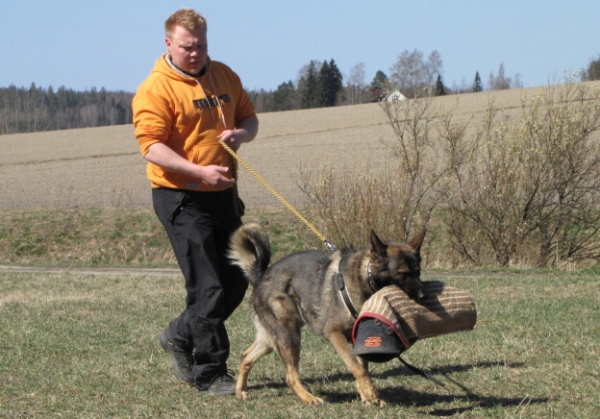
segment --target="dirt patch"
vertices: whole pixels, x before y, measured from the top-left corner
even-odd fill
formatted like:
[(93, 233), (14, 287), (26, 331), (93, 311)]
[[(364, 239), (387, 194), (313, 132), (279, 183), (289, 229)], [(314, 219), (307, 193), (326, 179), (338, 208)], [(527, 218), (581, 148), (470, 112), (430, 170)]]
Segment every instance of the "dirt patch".
[(60, 268), (38, 267), (0, 265), (0, 273), (43, 273), (47, 274), (71, 272), (72, 273), (79, 273), (93, 275), (134, 275), (167, 276), (180, 276), (182, 272), (178, 269), (160, 268), (82, 268)]
[[(16, 266), (8, 265), (0, 265), (0, 274), (5, 273), (23, 273), (46, 274), (74, 273), (90, 275), (123, 275), (146, 276), (170, 276), (181, 277), (181, 270), (174, 268), (64, 268)], [(452, 271), (431, 271), (423, 272), (422, 276), (423, 280), (429, 280), (468, 279), (472, 280), (483, 279), (506, 279), (515, 278), (523, 275), (522, 273), (508, 272), (499, 272), (457, 271)], [(528, 270), (527, 275), (528, 278), (542, 278), (547, 276), (547, 274), (542, 273), (536, 274)]]

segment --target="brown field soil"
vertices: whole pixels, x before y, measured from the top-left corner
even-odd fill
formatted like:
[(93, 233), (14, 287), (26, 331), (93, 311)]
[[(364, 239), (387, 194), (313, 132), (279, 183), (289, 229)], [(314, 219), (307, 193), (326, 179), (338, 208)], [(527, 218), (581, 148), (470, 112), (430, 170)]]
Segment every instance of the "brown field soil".
[[(146, 207), (151, 206), (149, 184), (145, 176), (145, 160), (141, 157), (133, 132), (133, 125), (120, 126), (0, 136), (0, 176), (1, 182), (0, 209), (31, 208), (118, 207), (126, 208)], [(296, 183), (301, 170), (314, 172), (323, 166), (348, 167), (359, 170), (384, 160), (390, 154), (381, 141), (394, 142), (395, 135), (378, 103), (352, 106), (261, 114), (259, 135), (252, 143), (243, 145), (239, 156), (279, 193), (293, 205), (301, 203), (303, 196)], [(518, 112), (521, 98), (542, 94), (546, 87), (455, 95), (434, 99), (434, 106), (447, 110), (456, 105), (455, 120), (465, 120), (474, 114), (484, 111), (490, 99), (494, 98), (495, 104), (505, 110)], [(245, 170), (240, 168), (240, 194), (249, 208), (280, 205), (274, 196)]]

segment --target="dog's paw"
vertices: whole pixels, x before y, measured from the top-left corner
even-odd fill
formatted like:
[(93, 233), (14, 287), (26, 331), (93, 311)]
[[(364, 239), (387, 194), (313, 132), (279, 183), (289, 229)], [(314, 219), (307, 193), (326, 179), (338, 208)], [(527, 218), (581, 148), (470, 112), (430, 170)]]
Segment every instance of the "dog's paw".
[(309, 395), (309, 397), (303, 398), (302, 401), (304, 404), (311, 405), (323, 405), (324, 403), (324, 401), (323, 400), (312, 395)]
[(250, 396), (248, 392), (246, 391), (238, 391), (240, 392), (236, 392), (236, 397), (241, 400), (243, 400), (245, 401), (250, 399)]
[(386, 402), (380, 399), (375, 399), (371, 400), (366, 400), (364, 401), (367, 406), (382, 407), (386, 406)]
[(324, 401), (320, 398), (315, 397), (313, 401), (310, 402), (311, 405), (323, 405), (324, 403)]

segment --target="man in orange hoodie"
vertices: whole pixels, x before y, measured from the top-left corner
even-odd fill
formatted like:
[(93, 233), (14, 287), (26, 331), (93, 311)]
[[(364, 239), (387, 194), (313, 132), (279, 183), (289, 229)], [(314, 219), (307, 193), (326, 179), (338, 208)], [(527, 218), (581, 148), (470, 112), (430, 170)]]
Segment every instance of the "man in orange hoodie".
[(218, 141), (221, 140), (234, 150), (238, 150), (242, 143), (251, 141), (257, 135), (258, 121), (254, 107), (236, 74), (225, 64), (211, 60), (207, 51), (207, 24), (204, 17), (192, 9), (184, 8), (171, 15), (165, 23), (167, 52), (158, 59), (150, 75), (139, 87), (133, 100), (133, 117), (136, 137), (143, 155), (148, 162), (147, 175), (151, 184), (154, 209), (166, 231), (184, 278), (187, 295), (185, 309), (160, 336), (160, 344), (171, 357), (176, 375), (182, 380), (194, 384), (199, 391), (214, 394), (235, 394), (235, 382), (228, 372), (226, 363), (230, 350), (229, 339), (224, 322), (243, 300), (248, 284), (239, 268), (232, 266), (226, 256), (230, 235), (242, 224), (243, 204), (237, 195), (235, 162)]

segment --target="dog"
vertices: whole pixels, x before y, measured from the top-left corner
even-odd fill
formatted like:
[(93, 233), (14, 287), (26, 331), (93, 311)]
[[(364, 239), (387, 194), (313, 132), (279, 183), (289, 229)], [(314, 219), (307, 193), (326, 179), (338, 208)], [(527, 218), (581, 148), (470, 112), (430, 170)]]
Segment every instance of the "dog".
[(285, 256), (269, 267), (271, 252), (269, 237), (260, 225), (252, 223), (241, 226), (231, 237), (229, 256), (233, 264), (239, 266), (252, 286), (251, 303), (256, 334), (254, 343), (242, 353), (236, 387), (236, 397), (245, 400), (249, 398), (247, 381), (250, 371), (259, 359), (275, 350), (279, 355), (285, 367), (287, 385), (304, 404), (319, 405), (324, 401), (313, 395), (302, 385), (299, 373), (301, 327), (306, 324), (313, 332), (326, 338), (335, 349), (356, 379), (358, 392), (362, 401), (368, 405), (382, 406), (386, 403), (381, 400), (368, 372), (368, 362), (351, 354), (351, 334), (356, 314), (366, 300), (378, 290), (389, 285), (397, 285), (416, 301), (424, 299), (426, 288), (420, 279), (421, 263), (420, 251), (425, 235), (425, 228), (407, 244), (390, 241), (382, 241), (373, 230), (370, 235), (370, 248), (354, 251), (348, 249), (332, 251), (309, 250)]

